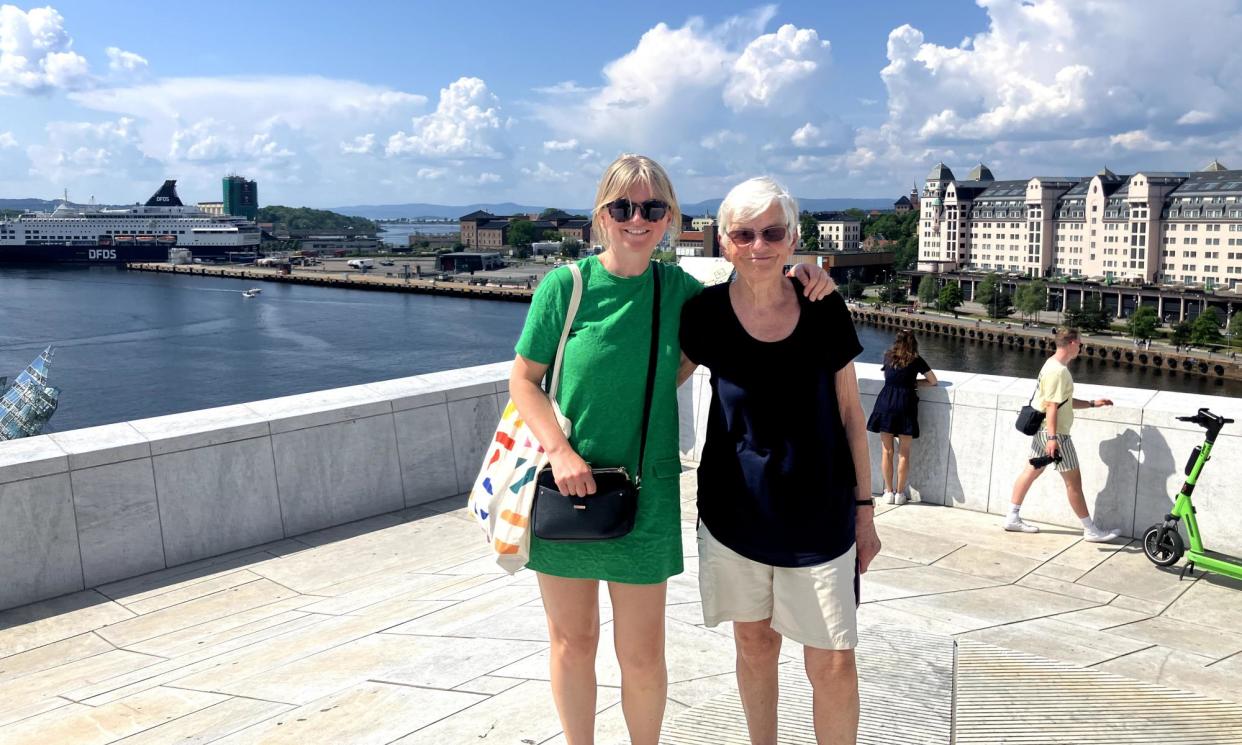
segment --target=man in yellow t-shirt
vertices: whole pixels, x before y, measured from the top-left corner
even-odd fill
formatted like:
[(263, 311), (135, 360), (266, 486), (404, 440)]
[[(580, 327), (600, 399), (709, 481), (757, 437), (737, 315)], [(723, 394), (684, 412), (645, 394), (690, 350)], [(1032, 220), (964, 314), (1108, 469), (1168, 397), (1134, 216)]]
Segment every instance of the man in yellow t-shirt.
[(1067, 365), (1080, 354), (1081, 342), (1077, 329), (1063, 329), (1055, 334), (1056, 351), (1045, 363), (1039, 375), (1038, 389), (1033, 406), (1045, 412), (1045, 421), (1039, 432), (1032, 437), (1031, 462), (1020, 474), (1013, 487), (1010, 509), (1003, 526), (1006, 531), (1034, 533), (1040, 529), (1022, 520), (1019, 513), (1027, 492), (1049, 463), (1054, 463), (1065, 484), (1070, 506), (1082, 522), (1084, 540), (1091, 542), (1107, 542), (1119, 536), (1119, 530), (1106, 530), (1097, 526), (1091, 518), (1083, 493), (1078, 457), (1070, 436), (1075, 409), (1113, 405), (1110, 399), (1082, 400), (1073, 398), (1073, 379)]

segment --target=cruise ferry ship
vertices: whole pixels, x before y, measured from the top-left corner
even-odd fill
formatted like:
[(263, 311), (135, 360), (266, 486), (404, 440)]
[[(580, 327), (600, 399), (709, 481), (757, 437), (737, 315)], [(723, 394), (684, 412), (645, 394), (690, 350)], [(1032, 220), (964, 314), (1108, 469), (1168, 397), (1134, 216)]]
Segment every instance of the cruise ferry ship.
[(166, 261), (172, 247), (189, 249), (194, 258), (219, 259), (234, 254), (255, 254), (262, 234), (254, 223), (241, 217), (212, 215), (182, 203), (177, 194), (175, 180), (167, 180), (145, 205), (120, 208), (94, 208), (62, 202), (52, 213), (25, 213), (14, 219), (0, 219), (0, 262), (49, 263), (114, 263)]

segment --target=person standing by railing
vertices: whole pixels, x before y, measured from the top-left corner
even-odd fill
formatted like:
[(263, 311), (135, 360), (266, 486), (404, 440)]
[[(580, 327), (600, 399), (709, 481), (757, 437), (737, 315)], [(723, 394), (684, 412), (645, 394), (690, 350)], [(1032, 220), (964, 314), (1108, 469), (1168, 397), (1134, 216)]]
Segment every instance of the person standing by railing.
[[(877, 398), (867, 425), (867, 430), (881, 434), (881, 466), (884, 489), (883, 498), (886, 503), (900, 505), (908, 501), (908, 473), (913, 440), (919, 438), (918, 408), (919, 404), (918, 387), (935, 387), (938, 381), (926, 361), (919, 355), (917, 340), (911, 331), (904, 329), (897, 332), (893, 345), (885, 354), (882, 369), (885, 375), (885, 383)], [(894, 489), (894, 450), (898, 450), (896, 462), (896, 481)]]

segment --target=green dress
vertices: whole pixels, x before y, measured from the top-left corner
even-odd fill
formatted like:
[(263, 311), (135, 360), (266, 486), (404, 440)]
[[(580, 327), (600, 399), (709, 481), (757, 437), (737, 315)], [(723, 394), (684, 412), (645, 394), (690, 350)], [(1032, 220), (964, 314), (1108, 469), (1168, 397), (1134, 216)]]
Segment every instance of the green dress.
[[(654, 263), (638, 277), (619, 277), (609, 273), (595, 256), (578, 261), (583, 277), (583, 297), (568, 338), (557, 399), (562, 411), (573, 423), (570, 438), (571, 447), (593, 466), (625, 466), (630, 473), (636, 473), (650, 343), (653, 270), (661, 271), (660, 331), (657, 370), (636, 523), (632, 533), (615, 540), (575, 543), (542, 541), (532, 535), (529, 568), (549, 575), (637, 584), (658, 584), (683, 570), (680, 519), (678, 429), (676, 374), (680, 359), (678, 331), (683, 303), (703, 289), (700, 283), (676, 266)], [(572, 290), (572, 277), (567, 267), (550, 272), (539, 284), (515, 352), (535, 363), (552, 365)]]

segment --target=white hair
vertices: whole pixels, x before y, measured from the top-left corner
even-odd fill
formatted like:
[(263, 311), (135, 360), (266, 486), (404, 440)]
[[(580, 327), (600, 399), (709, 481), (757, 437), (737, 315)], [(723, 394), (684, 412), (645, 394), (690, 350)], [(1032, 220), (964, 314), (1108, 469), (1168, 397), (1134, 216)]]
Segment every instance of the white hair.
[(749, 220), (765, 212), (774, 204), (780, 205), (784, 218), (784, 224), (792, 236), (797, 236), (799, 226), (797, 201), (786, 189), (772, 178), (764, 176), (749, 179), (735, 186), (724, 199), (718, 211), (718, 222), (721, 234), (727, 234), (733, 222)]

